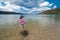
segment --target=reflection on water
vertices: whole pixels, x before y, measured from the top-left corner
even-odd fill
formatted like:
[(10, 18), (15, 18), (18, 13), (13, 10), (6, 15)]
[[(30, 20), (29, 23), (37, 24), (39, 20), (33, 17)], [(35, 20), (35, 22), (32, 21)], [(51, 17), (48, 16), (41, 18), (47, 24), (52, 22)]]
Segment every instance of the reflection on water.
[(9, 24), (14, 23), (18, 20), (18, 16), (16, 15), (0, 15), (0, 24)]
[[(60, 16), (58, 15), (24, 15), (26, 20), (26, 26), (25, 24), (26, 28), (26, 30), (27, 28), (29, 32), (29, 36), (25, 38), (27, 38), (27, 40), (34, 40), (32, 39), (41, 40), (59, 40), (60, 38)], [(0, 38), (0, 39), (5, 40), (5, 39), (10, 40), (12, 38), (13, 39), (17, 39), (15, 40), (19, 39), (23, 38), (21, 37), (19, 31), (20, 33), (20, 29), (18, 25), (11, 25), (13, 26), (7, 24), (12, 24), (13, 24), (17, 22), (20, 16), (21, 15), (0, 15), (0, 35), (1, 33)], [(1, 25), (2, 24), (6, 24), (7, 25)], [(34, 22), (33, 23), (33, 21), (34, 21)], [(15, 36), (15, 34), (16, 34), (16, 35)]]
[(40, 24), (46, 26), (46, 25), (49, 26), (60, 26), (60, 15), (31, 15), (29, 16), (28, 14), (26, 18), (30, 21), (31, 20), (35, 21), (34, 20), (38, 22)]
[[(44, 25), (55, 25), (56, 27), (56, 25), (60, 26), (59, 23), (60, 25), (60, 16), (56, 15), (25, 15), (26, 22), (27, 21), (32, 21), (30, 20), (35, 21), (36, 21), (41, 24)], [(11, 24), (17, 22), (20, 16), (21, 15), (0, 15), (0, 24)]]

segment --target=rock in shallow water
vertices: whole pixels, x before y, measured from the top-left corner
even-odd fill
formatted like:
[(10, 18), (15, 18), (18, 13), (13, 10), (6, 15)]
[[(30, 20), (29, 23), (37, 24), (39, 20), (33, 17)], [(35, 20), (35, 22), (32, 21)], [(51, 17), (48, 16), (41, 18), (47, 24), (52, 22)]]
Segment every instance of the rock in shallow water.
[(27, 30), (25, 30), (20, 33), (20, 34), (25, 37), (29, 35), (27, 34), (29, 34)]

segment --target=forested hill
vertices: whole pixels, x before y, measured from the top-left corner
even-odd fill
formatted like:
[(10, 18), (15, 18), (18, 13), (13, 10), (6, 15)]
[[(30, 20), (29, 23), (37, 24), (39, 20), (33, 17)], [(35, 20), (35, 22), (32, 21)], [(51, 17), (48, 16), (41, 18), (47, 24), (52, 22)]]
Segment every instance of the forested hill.
[(21, 13), (11, 12), (1, 11), (0, 10), (0, 14), (23, 14)]
[(49, 10), (45, 11), (38, 14), (60, 14), (60, 8), (55, 8), (57, 9)]

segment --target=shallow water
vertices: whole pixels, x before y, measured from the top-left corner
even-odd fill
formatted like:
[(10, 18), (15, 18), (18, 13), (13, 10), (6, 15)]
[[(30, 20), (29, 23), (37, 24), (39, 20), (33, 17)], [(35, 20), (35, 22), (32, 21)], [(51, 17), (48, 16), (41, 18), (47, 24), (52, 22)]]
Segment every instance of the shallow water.
[[(60, 26), (60, 15), (47, 15), (43, 14), (45, 15), (24, 15), (24, 16), (26, 20), (26, 22), (32, 21), (31, 22), (35, 21), (42, 24), (43, 25), (51, 25)], [(0, 15), (0, 24), (8, 24), (17, 23), (18, 19), (19, 19), (20, 15)]]
[[(26, 20), (26, 25), (25, 26), (26, 26), (26, 29), (28, 29), (29, 33), (28, 37), (26, 37), (27, 40), (60, 40), (59, 36), (60, 37), (60, 15), (24, 15)], [(20, 15), (0, 15), (0, 34), (1, 36), (0, 37), (1, 40), (6, 40), (7, 39), (7, 40), (18, 40), (19, 39), (19, 40), (24, 40), (22, 39), (22, 36), (20, 36), (19, 32), (20, 32), (20, 28), (18, 24), (15, 24), (15, 23), (17, 23), (18, 19), (19, 19)], [(15, 25), (13, 25), (12, 26), (7, 24), (15, 24)], [(2, 27), (1, 24), (3, 24)], [(5, 26), (6, 23), (6, 26)], [(7, 26), (7, 27), (6, 27)]]

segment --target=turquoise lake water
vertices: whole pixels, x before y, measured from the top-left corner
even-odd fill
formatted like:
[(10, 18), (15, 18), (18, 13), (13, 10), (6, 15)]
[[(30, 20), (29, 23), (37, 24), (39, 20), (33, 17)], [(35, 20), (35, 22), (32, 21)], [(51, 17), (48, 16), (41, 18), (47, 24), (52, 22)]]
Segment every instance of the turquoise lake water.
[[(24, 17), (26, 21), (26, 22), (30, 21), (34, 22), (32, 21), (37, 21), (39, 23), (43, 25), (51, 25), (60, 26), (60, 15), (48, 15), (44, 14), (42, 15), (24, 15)], [(20, 15), (0, 15), (0, 24), (8, 24), (17, 23), (17, 22), (19, 19)]]

